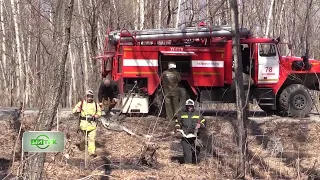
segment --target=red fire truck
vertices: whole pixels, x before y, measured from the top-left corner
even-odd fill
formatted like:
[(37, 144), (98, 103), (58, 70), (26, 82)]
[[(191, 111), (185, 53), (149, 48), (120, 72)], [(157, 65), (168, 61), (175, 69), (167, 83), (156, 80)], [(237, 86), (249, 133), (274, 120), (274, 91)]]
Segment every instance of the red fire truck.
[[(189, 27), (182, 29), (164, 29), (128, 30), (127, 29), (108, 31), (104, 49), (104, 55), (100, 57), (102, 61), (102, 77), (110, 76), (114, 80), (118, 82), (124, 107), (122, 113), (144, 113), (155, 112), (164, 104), (160, 78), (163, 71), (167, 69), (168, 62), (173, 61), (177, 66), (177, 71), (181, 73), (182, 79), (180, 86), (182, 91), (197, 102), (235, 103), (234, 72), (232, 50), (232, 35), (230, 26), (200, 26), (198, 27)], [(279, 50), (280, 38), (276, 39), (253, 37), (249, 29), (241, 28), (240, 33), (241, 52), (244, 75), (244, 86), (249, 95), (250, 103), (255, 98), (261, 109), (268, 113), (280, 113), (297, 117), (305, 116), (311, 111), (314, 105), (312, 96), (309, 90), (319, 90), (318, 76), (320, 72), (320, 61), (301, 57), (281, 56)], [(185, 98), (180, 102), (184, 103)]]

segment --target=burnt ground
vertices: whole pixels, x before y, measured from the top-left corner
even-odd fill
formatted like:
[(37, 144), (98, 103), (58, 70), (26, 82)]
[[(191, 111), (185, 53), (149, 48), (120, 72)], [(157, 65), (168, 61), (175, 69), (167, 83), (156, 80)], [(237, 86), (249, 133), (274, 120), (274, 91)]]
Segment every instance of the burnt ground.
[[(231, 179), (235, 178), (237, 152), (235, 128), (236, 124), (234, 115), (223, 115), (225, 116), (205, 117), (208, 121), (208, 130), (202, 139), (206, 146), (201, 153), (199, 166), (179, 164), (182, 154), (182, 150), (178, 140), (166, 133), (172, 131), (172, 124), (162, 118), (152, 117), (127, 117), (122, 124), (135, 132), (157, 136), (165, 135), (153, 141), (160, 147), (157, 151), (158, 166), (150, 167), (140, 164), (139, 159), (143, 145), (142, 141), (123, 132), (118, 132), (107, 130), (100, 126), (97, 135), (97, 149), (98, 157), (91, 159), (87, 169), (84, 168), (84, 152), (79, 150), (77, 144), (80, 139), (80, 134), (77, 134), (77, 119), (71, 116), (60, 120), (58, 129), (65, 132), (68, 139), (65, 152), (56, 154), (48, 153), (44, 169), (46, 179), (78, 179), (91, 176), (87, 179), (128, 179), (139, 180), (146, 179), (150, 180), (157, 179)], [(319, 137), (320, 122), (308, 119), (295, 119), (261, 115), (260, 117), (253, 117), (248, 120), (248, 156), (250, 171), (247, 179), (307, 179), (320, 178), (319, 151), (320, 135)], [(17, 153), (15, 163), (11, 165), (12, 152), (18, 132), (19, 122), (8, 117), (3, 117), (0, 121), (0, 178), (17, 176), (20, 158), (20, 153)], [(25, 116), (23, 120), (23, 130), (32, 128), (34, 116)], [(18, 147), (22, 146), (19, 142)]]

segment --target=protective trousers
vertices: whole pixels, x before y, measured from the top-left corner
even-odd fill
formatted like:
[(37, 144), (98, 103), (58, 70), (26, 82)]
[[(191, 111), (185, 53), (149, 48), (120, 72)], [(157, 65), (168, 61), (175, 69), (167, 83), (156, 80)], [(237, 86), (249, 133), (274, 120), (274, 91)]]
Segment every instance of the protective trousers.
[[(80, 123), (80, 128), (85, 137), (86, 133), (87, 130), (88, 149), (88, 154), (90, 155), (95, 154), (95, 148), (96, 150), (95, 144), (96, 130), (97, 130), (96, 126), (96, 122), (92, 121), (90, 122), (85, 120), (81, 120)], [(86, 144), (85, 143), (84, 140), (81, 144), (82, 145)]]
[(200, 153), (200, 147), (195, 147), (195, 138), (185, 138), (183, 137), (181, 141), (183, 150), (184, 159), (184, 163), (191, 164), (191, 163), (195, 164), (199, 162), (198, 157), (198, 156)]
[(110, 113), (108, 112), (112, 111), (110, 110), (115, 107), (116, 103), (108, 97), (107, 98), (103, 98), (102, 101), (102, 110), (104, 110), (106, 114), (106, 115)]
[(166, 96), (165, 101), (166, 115), (168, 120), (172, 120), (174, 116), (179, 108), (179, 97), (177, 96)]
[(168, 120), (172, 120), (173, 119), (176, 114), (177, 116), (177, 112), (179, 109), (179, 102), (180, 90), (179, 88), (175, 88), (171, 90), (168, 88), (167, 90), (166, 88), (164, 89), (165, 95), (165, 102), (166, 116)]

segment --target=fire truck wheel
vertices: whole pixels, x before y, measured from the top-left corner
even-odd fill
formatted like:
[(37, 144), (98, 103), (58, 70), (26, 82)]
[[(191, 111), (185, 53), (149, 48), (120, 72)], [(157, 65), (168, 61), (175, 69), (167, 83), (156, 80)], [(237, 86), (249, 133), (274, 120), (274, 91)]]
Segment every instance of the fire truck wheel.
[(314, 105), (312, 96), (308, 91), (306, 87), (300, 84), (294, 84), (285, 88), (281, 93), (279, 98), (279, 102), (282, 110), (290, 116), (295, 117), (304, 117), (308, 115), (312, 109), (313, 105)]

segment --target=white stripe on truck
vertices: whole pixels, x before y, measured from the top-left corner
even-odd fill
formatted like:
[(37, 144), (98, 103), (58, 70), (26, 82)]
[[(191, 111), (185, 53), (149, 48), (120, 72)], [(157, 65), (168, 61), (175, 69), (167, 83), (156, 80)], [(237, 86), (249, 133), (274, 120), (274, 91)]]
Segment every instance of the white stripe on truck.
[(158, 60), (156, 59), (124, 59), (123, 62), (123, 66), (158, 66)]
[[(153, 67), (157, 67), (158, 65), (158, 60), (156, 59), (124, 59), (123, 62), (123, 66), (136, 66)], [(192, 60), (192, 67), (208, 67), (223, 68), (224, 66), (224, 61), (220, 61), (202, 60)]]
[(203, 60), (192, 60), (192, 67), (208, 67), (223, 68), (224, 66), (224, 61), (219, 61)]

